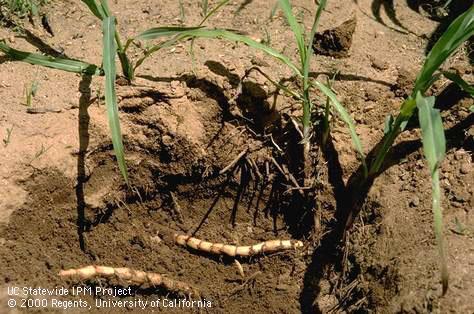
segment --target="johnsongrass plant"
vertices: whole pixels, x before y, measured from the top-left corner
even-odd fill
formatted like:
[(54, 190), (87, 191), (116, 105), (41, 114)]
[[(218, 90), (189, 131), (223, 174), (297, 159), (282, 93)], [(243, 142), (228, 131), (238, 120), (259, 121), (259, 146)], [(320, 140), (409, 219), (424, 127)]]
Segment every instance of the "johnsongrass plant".
[[(300, 120), (301, 121), (303, 138), (301, 142), (304, 146), (304, 175), (306, 181), (311, 165), (309, 161), (310, 140), (313, 132), (313, 121), (311, 121), (311, 113), (313, 112), (314, 106), (310, 97), (310, 92), (312, 88), (317, 88), (327, 97), (332, 107), (339, 115), (349, 128), (352, 140), (365, 169), (365, 158), (360, 140), (355, 130), (353, 120), (339, 101), (333, 91), (323, 83), (310, 79), (310, 61), (313, 54), (312, 44), (315, 36), (319, 20), (322, 12), (326, 6), (327, 0), (321, 0), (315, 14), (311, 30), (308, 36), (304, 35), (302, 26), (297, 21), (292, 11), (292, 7), (289, 0), (279, 0), (278, 3), (285, 15), (287, 21), (295, 37), (299, 54), (298, 63), (296, 64), (287, 56), (268, 46), (241, 34), (231, 31), (223, 29), (213, 29), (203, 28), (189, 29), (178, 34), (169, 40), (158, 44), (150, 48), (141, 60), (137, 61), (136, 66), (138, 66), (153, 53), (161, 49), (172, 45), (179, 41), (190, 38), (194, 40), (198, 38), (221, 39), (243, 43), (252, 48), (259, 50), (287, 65), (300, 81), (302, 86), (300, 90), (292, 90), (285, 86), (276, 82), (267, 75), (260, 71), (270, 82), (296, 99), (301, 103), (303, 114)], [(160, 29), (151, 29), (135, 37), (136, 40), (152, 40), (161, 36)]]
[[(405, 128), (408, 122), (414, 114), (416, 107), (416, 95), (419, 93), (424, 94), (429, 88), (440, 76), (434, 74), (439, 68), (457, 49), (462, 44), (474, 34), (474, 4), (470, 9), (453, 21), (436, 43), (428, 55), (421, 70), (416, 79), (414, 88), (410, 96), (403, 103), (397, 118), (388, 125), (382, 146), (378, 151), (374, 160), (370, 165), (369, 175), (375, 176), (380, 170), (386, 155), (397, 137)], [(467, 89), (456, 76), (452, 76), (444, 72), (446, 77), (461, 85), (461, 88)], [(467, 90), (472, 92), (472, 85), (471, 90)]]
[[(389, 116), (382, 145), (377, 152), (373, 161), (370, 165), (369, 174), (372, 178), (379, 174), (386, 156), (398, 135), (403, 131), (417, 109), (419, 121), (422, 132), (423, 151), (430, 171), (432, 184), (432, 207), (434, 218), (434, 228), (439, 255), (441, 271), (441, 278), (443, 290), (443, 295), (448, 289), (448, 274), (445, 249), (444, 248), (440, 185), (439, 184), (439, 167), (445, 154), (445, 140), (442, 120), (438, 109), (434, 109), (435, 98), (422, 96), (441, 75), (435, 73), (446, 60), (467, 40), (474, 35), (474, 4), (470, 9), (453, 21), (436, 43), (428, 55), (417, 77), (412, 93), (402, 104), (396, 120)], [(473, 94), (473, 86), (468, 84), (459, 76), (448, 72), (440, 71), (444, 76), (457, 84), (467, 92)]]
[(422, 138), (424, 154), (427, 161), (431, 176), (432, 188), (432, 207), (434, 219), (434, 228), (437, 244), (441, 269), (441, 277), (443, 290), (443, 294), (447, 291), (448, 285), (448, 273), (445, 250), (444, 248), (442, 215), (441, 202), (441, 193), (439, 179), (439, 167), (444, 157), (446, 149), (446, 143), (441, 116), (438, 109), (434, 109), (435, 97), (423, 97), (419, 91), (416, 96), (416, 102), (418, 110), (419, 121), (422, 132)]

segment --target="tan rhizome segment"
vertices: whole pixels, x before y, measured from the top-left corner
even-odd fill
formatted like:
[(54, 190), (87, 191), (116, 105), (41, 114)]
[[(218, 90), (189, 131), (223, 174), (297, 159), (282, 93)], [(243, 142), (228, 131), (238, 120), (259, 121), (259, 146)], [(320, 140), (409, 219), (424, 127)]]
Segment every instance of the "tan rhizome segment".
[(303, 242), (295, 240), (270, 240), (249, 246), (238, 246), (220, 243), (214, 243), (201, 240), (197, 238), (185, 235), (174, 234), (174, 240), (177, 244), (189, 247), (193, 249), (214, 254), (227, 255), (232, 257), (239, 256), (250, 256), (265, 253), (270, 253), (285, 250), (303, 247)]
[(186, 283), (168, 278), (164, 275), (160, 274), (127, 268), (118, 268), (103, 266), (90, 265), (88, 266), (76, 269), (61, 270), (58, 276), (65, 278), (69, 278), (73, 280), (80, 281), (97, 278), (114, 278), (126, 282), (131, 285), (139, 285), (160, 286), (172, 292), (184, 294), (187, 296), (192, 296), (197, 297), (201, 296), (198, 290), (192, 287)]

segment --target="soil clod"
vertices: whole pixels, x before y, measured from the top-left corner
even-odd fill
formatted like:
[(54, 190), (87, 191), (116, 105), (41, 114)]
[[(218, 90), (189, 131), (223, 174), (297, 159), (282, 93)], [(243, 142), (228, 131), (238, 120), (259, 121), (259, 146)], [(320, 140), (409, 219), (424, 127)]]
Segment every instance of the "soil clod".
[(343, 58), (349, 56), (349, 51), (352, 45), (352, 40), (355, 29), (357, 24), (357, 20), (355, 14), (354, 16), (340, 25), (334, 28), (326, 30), (321, 33), (317, 33), (314, 38), (313, 47), (316, 53), (337, 58)]

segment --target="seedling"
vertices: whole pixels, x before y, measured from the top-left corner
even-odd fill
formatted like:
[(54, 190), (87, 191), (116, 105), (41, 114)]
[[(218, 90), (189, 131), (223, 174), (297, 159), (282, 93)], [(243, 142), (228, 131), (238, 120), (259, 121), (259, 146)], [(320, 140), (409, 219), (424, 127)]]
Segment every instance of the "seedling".
[(207, 16), (208, 10), (208, 0), (202, 0), (200, 4), (201, 10), (202, 10), (201, 15), (203, 17)]
[(16, 16), (20, 18), (23, 18), (27, 16), (38, 15), (39, 9), (42, 6), (48, 3), (48, 0), (0, 0), (0, 20), (2, 16)]
[(179, 5), (180, 15), (180, 19), (179, 17), (181, 25), (184, 25), (185, 21), (185, 11), (184, 7), (183, 0), (179, 0)]
[(39, 158), (47, 152), (52, 146), (51, 144), (49, 147), (45, 147), (44, 144), (41, 144), (41, 148), (37, 151), (31, 160), (28, 164), (31, 165), (33, 162), (34, 161)]
[[(137, 62), (137, 66), (153, 53), (165, 47), (172, 46), (175, 42), (190, 38), (214, 38), (240, 42), (259, 50), (280, 61), (289, 67), (296, 75), (301, 82), (301, 89), (297, 91), (291, 89), (277, 82), (259, 70), (270, 82), (296, 99), (300, 102), (303, 110), (303, 116), (301, 117), (302, 133), (303, 134), (301, 143), (304, 145), (304, 172), (305, 184), (309, 182), (309, 174), (312, 166), (309, 160), (310, 141), (313, 129), (312, 127), (311, 114), (314, 108), (310, 95), (310, 91), (313, 87), (318, 89), (329, 98), (329, 102), (349, 128), (353, 142), (362, 161), (365, 166), (365, 157), (363, 153), (361, 142), (356, 133), (354, 124), (350, 116), (345, 109), (337, 99), (336, 95), (326, 85), (314, 80), (310, 79), (309, 75), (310, 59), (313, 53), (312, 45), (316, 32), (319, 19), (327, 1), (323, 0), (321, 1), (314, 17), (313, 24), (309, 36), (305, 37), (302, 31), (302, 27), (297, 21), (292, 12), (292, 8), (288, 0), (279, 0), (279, 5), (283, 11), (296, 39), (299, 55), (299, 66), (293, 63), (290, 58), (270, 47), (243, 35), (230, 31), (222, 29), (206, 29), (202, 28), (190, 29), (177, 35), (168, 41), (159, 44), (151, 48), (145, 56)], [(139, 35), (135, 39), (148, 40), (158, 38), (161, 33), (150, 30)], [(218, 7), (226, 3), (228, 1), (222, 1)], [(213, 13), (212, 10), (208, 15)], [(208, 18), (206, 17), (203, 22)]]
[(29, 108), (33, 107), (32, 106), (32, 98), (35, 97), (38, 89), (38, 81), (34, 80), (29, 84), (25, 84), (25, 89), (24, 87), (26, 102), (25, 100), (25, 105)]
[(14, 127), (12, 126), (11, 128), (7, 128), (6, 131), (7, 132), (6, 136), (3, 140), (3, 144), (5, 148), (8, 146), (11, 140), (11, 135)]
[(416, 80), (414, 88), (411, 95), (402, 105), (399, 113), (396, 119), (390, 125), (384, 137), (383, 143), (370, 167), (369, 175), (375, 176), (380, 170), (387, 153), (397, 137), (405, 128), (415, 111), (416, 106), (416, 102), (415, 98), (418, 93), (424, 94), (428, 89), (440, 76), (434, 74), (448, 57), (455, 52), (457, 48), (474, 34), (474, 5), (470, 9), (453, 21), (446, 31), (435, 44), (427, 57), (423, 66)]
[[(434, 109), (434, 97), (425, 98), (423, 95), (438, 78), (443, 74), (469, 92), (471, 87), (460, 76), (441, 71), (439, 75), (435, 73), (448, 58), (467, 40), (474, 34), (474, 5), (470, 9), (453, 21), (445, 32), (436, 43), (428, 55), (421, 70), (418, 75), (412, 93), (402, 104), (398, 115), (395, 120), (390, 115), (387, 119), (383, 141), (373, 160), (370, 164), (368, 176), (363, 184), (380, 173), (386, 156), (398, 136), (404, 129), (418, 107), (418, 115), (422, 132), (423, 149), (431, 173), (434, 222), (434, 227), (440, 259), (443, 294), (448, 290), (448, 276), (442, 230), (442, 214), (440, 202), (439, 167), (445, 153), (445, 140), (441, 117), (438, 110)], [(350, 227), (351, 221), (345, 226)]]
[(431, 173), (432, 187), (432, 206), (434, 218), (434, 227), (441, 265), (441, 272), (443, 291), (445, 293), (448, 286), (448, 273), (443, 238), (442, 210), (441, 207), (441, 194), (439, 180), (439, 167), (444, 157), (446, 148), (443, 126), (439, 110), (432, 108), (434, 107), (435, 97), (424, 98), (419, 91), (416, 96), (416, 101), (418, 109), (420, 126), (422, 131), (423, 150), (428, 163), (428, 167)]
[[(251, 47), (262, 51), (286, 64), (302, 82), (302, 91), (293, 91), (278, 83), (278, 87), (297, 99), (302, 103), (303, 113), (301, 120), (303, 128), (303, 138), (305, 165), (308, 165), (309, 140), (312, 134), (312, 127), (311, 114), (313, 107), (309, 94), (310, 88), (315, 87), (321, 90), (330, 101), (329, 102), (349, 128), (353, 143), (361, 159), (361, 166), (363, 170), (363, 179), (359, 185), (363, 186), (379, 174), (386, 156), (398, 135), (403, 131), (417, 108), (423, 135), (424, 150), (432, 176), (433, 194), (433, 209), (435, 225), (435, 229), (440, 257), (443, 294), (448, 286), (448, 279), (445, 254), (443, 245), (438, 166), (444, 155), (444, 134), (439, 113), (432, 106), (434, 101), (431, 97), (427, 99), (422, 96), (440, 76), (435, 73), (449, 56), (453, 54), (456, 49), (474, 34), (474, 6), (454, 20), (429, 53), (417, 78), (411, 95), (404, 101), (396, 118), (389, 116), (385, 126), (385, 134), (382, 144), (375, 154), (375, 158), (367, 165), (360, 141), (355, 131), (355, 127), (351, 117), (337, 99), (335, 95), (327, 85), (309, 79), (309, 60), (312, 53), (312, 44), (320, 15), (327, 1), (321, 1), (314, 19), (310, 35), (306, 41), (302, 33), (301, 28), (293, 14), (291, 6), (288, 0), (279, 0), (279, 3), (296, 38), (300, 59), (299, 68), (286, 56), (245, 36), (224, 30), (195, 29), (181, 35), (166, 44), (170, 44), (175, 40), (187, 37), (196, 38), (219, 38), (234, 41), (242, 42)], [(469, 92), (469, 85), (464, 83), (456, 77), (445, 73), (445, 77), (452, 80)], [(346, 228), (351, 227), (352, 221), (348, 221)], [(274, 81), (270, 80), (273, 84), (277, 85)], [(305, 170), (305, 180), (307, 175)]]

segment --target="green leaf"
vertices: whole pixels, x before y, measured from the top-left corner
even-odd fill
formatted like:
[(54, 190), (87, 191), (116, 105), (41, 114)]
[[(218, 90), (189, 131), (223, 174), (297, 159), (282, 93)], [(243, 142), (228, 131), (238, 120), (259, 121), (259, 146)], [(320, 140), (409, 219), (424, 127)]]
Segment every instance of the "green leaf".
[(306, 59), (306, 48), (304, 38), (300, 24), (297, 21), (292, 11), (292, 7), (289, 0), (279, 0), (279, 4), (286, 17), (287, 21), (295, 36), (300, 56), (301, 65), (303, 65)]
[(93, 14), (94, 15), (98, 18), (102, 20), (107, 16), (103, 9), (104, 8), (95, 1), (97, 0), (82, 0), (83, 3), (85, 3)]
[(199, 26), (203, 25), (212, 15), (216, 13), (219, 9), (230, 1), (231, 0), (221, 0), (216, 6), (216, 7), (211, 10), (211, 11), (207, 13), (207, 2), (206, 0), (205, 6), (206, 10), (206, 14), (202, 21), (199, 24)]
[(201, 3), (202, 12), (202, 16), (207, 16), (208, 10), (208, 0), (202, 0)]
[(108, 5), (108, 1), (106, 0), (100, 0), (101, 5), (102, 9), (102, 10), (104, 17), (108, 17), (113, 15), (112, 14)]
[(452, 81), (459, 86), (459, 87), (472, 96), (474, 96), (474, 85), (470, 84), (467, 83), (461, 76), (456, 73), (444, 71), (440, 72), (448, 79)]
[(392, 131), (393, 127), (394, 119), (392, 114), (389, 114), (386, 118), (384, 124), (384, 133), (385, 135)]
[(106, 17), (103, 21), (103, 63), (105, 74), (105, 99), (113, 146), (121, 173), (128, 185), (128, 175), (125, 161), (123, 144), (119, 118), (117, 100), (115, 88), (116, 70), (115, 66), (116, 44), (114, 37), (115, 31), (115, 17)]
[(306, 57), (303, 66), (303, 76), (307, 79), (309, 75), (309, 71), (310, 59), (313, 53), (313, 51), (312, 47), (317, 28), (321, 14), (325, 7), (326, 6), (327, 0), (321, 0), (315, 16), (310, 34), (307, 45), (306, 52)]
[(299, 76), (301, 76), (300, 70), (291, 62), (289, 58), (272, 48), (258, 42), (243, 35), (238, 34), (233, 32), (221, 29), (198, 29), (196, 30), (188, 32), (184, 35), (188, 37), (203, 38), (211, 38), (224, 39), (237, 42), (241, 42), (251, 47), (259, 50), (279, 60), (288, 66), (293, 72)]
[(135, 40), (152, 40), (164, 37), (179, 35), (186, 31), (199, 29), (203, 28), (202, 26), (194, 27), (183, 27), (167, 26), (165, 27), (158, 27), (149, 29), (141, 33), (133, 38)]
[(474, 4), (471, 8), (454, 20), (435, 44), (428, 55), (422, 68), (416, 80), (414, 89), (412, 95), (414, 98), (419, 90), (422, 94), (429, 88), (434, 73), (444, 62), (460, 45), (474, 34)]
[[(306, 50), (300, 52), (301, 59), (302, 64), (301, 64), (303, 75), (303, 116), (302, 120), (303, 128), (304, 140), (308, 141), (310, 136), (311, 130), (311, 118), (312, 104), (311, 99), (309, 93), (310, 84), (309, 83), (309, 75), (310, 59), (313, 53), (312, 42), (316, 33), (317, 26), (322, 12), (326, 4), (326, 0), (322, 0), (315, 15), (309, 39), (308, 47), (303, 48)], [(304, 46), (304, 39), (303, 44)]]
[(58, 58), (50, 56), (46, 56), (39, 54), (33, 53), (17, 50), (8, 46), (4, 41), (0, 41), (0, 50), (13, 60), (25, 62), (34, 65), (38, 65), (56, 69), (64, 71), (90, 75), (102, 75), (102, 70), (95, 65), (80, 61), (66, 58)]
[(31, 10), (30, 10), (32, 15), (34, 16), (38, 16), (39, 11), (38, 7), (35, 3), (31, 3)]
[(331, 104), (333, 108), (337, 111), (340, 117), (346, 124), (349, 129), (353, 144), (360, 157), (363, 167), (365, 176), (367, 176), (367, 167), (365, 157), (360, 139), (356, 132), (355, 125), (352, 118), (341, 103), (337, 99), (336, 95), (326, 86), (320, 82), (315, 81), (310, 83), (319, 89), (331, 100)]
[[(147, 58), (153, 53), (163, 48), (171, 46), (177, 43), (177, 42), (191, 38), (199, 38), (222, 39), (238, 42), (241, 42), (251, 47), (259, 50), (279, 60), (288, 66), (297, 75), (301, 77), (302, 75), (298, 68), (284, 55), (272, 48), (258, 42), (243, 35), (239, 34), (223, 29), (187, 28), (169, 40), (152, 47), (147, 51), (146, 55), (139, 60), (134, 68), (138, 67)], [(151, 33), (149, 38), (153, 38)]]
[(434, 109), (435, 97), (425, 97), (421, 96), (421, 92), (417, 94), (416, 103), (418, 108), (420, 124), (422, 130), (423, 138), (422, 136), (424, 150), (429, 166), (431, 172), (436, 170), (443, 159), (445, 154), (446, 145), (442, 120), (438, 109)]
[(439, 111), (434, 108), (435, 97), (424, 97), (418, 91), (416, 98), (419, 120), (422, 132), (422, 138), (424, 154), (427, 161), (431, 173), (432, 185), (432, 207), (434, 218), (434, 228), (440, 260), (441, 270), (441, 275), (443, 294), (447, 291), (448, 285), (448, 271), (444, 246), (441, 201), (441, 191), (439, 181), (439, 167), (444, 157), (446, 148), (444, 132), (442, 121)]

